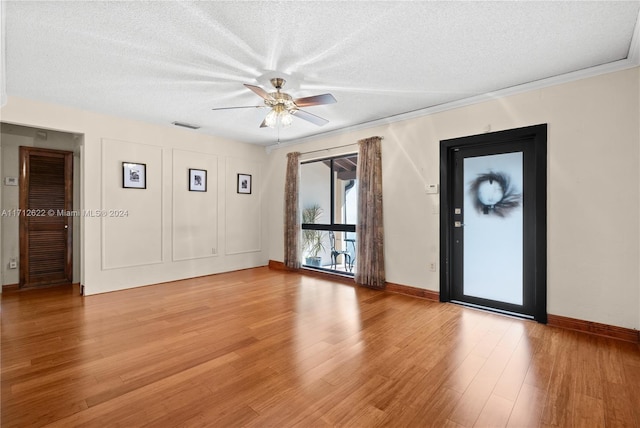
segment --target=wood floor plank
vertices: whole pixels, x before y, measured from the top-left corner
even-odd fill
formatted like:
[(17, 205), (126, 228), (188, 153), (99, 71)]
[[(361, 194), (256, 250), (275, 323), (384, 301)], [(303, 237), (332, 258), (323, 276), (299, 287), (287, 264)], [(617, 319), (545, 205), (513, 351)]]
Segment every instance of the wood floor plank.
[(433, 396), (431, 401), (424, 403), (416, 409), (414, 416), (408, 422), (407, 426), (419, 427), (422, 426), (443, 426), (447, 423), (447, 419), (460, 400), (462, 393), (448, 388), (440, 388)]
[(517, 398), (525, 378), (529, 370), (531, 362), (532, 349), (529, 342), (526, 338), (519, 341), (504, 369), (494, 389), (493, 393), (508, 400), (515, 402)]
[(565, 427), (574, 425), (574, 408), (578, 398), (576, 391), (576, 380), (579, 374), (580, 366), (578, 362), (577, 349), (576, 343), (580, 338), (576, 337), (577, 333), (569, 331), (560, 331), (557, 336), (552, 337), (552, 342), (559, 343), (560, 350), (555, 356), (547, 394), (547, 398), (541, 420), (543, 426), (548, 427)]
[[(500, 400), (496, 395), (492, 402), (488, 403), (492, 396), (492, 392), (502, 374), (514, 351), (514, 346), (505, 341), (503, 346), (498, 346), (507, 329), (504, 324), (497, 330), (492, 330), (486, 335), (487, 341), (476, 349), (481, 349), (479, 354), (488, 356), (464, 392), (457, 407), (453, 411), (449, 419), (464, 426), (474, 426), (481, 413), (484, 421), (504, 420), (502, 426), (506, 425), (509, 414), (503, 415), (504, 402), (510, 402), (509, 412), (514, 402), (504, 399)], [(470, 357), (477, 355), (474, 349)], [(482, 410), (487, 408), (489, 404), (488, 410), (483, 414)]]
[(534, 386), (523, 383), (507, 423), (507, 427), (516, 428), (530, 428), (539, 426), (546, 401), (546, 392)]
[[(623, 383), (617, 384), (619, 389), (623, 390), (631, 403), (630, 408), (625, 405), (626, 401), (618, 402), (618, 405), (622, 407), (617, 413), (621, 415), (622, 420), (628, 423), (628, 420), (624, 416), (629, 411), (633, 414), (636, 426), (640, 426), (640, 365), (630, 364), (625, 363), (623, 367), (625, 376)], [(605, 401), (605, 411), (611, 408), (607, 405), (609, 401)]]
[(71, 287), (7, 291), (1, 295), (1, 427), (131, 427), (290, 426), (309, 427), (350, 426), (437, 427), (505, 426), (514, 427), (563, 426), (640, 426), (640, 346), (492, 314), (450, 304), (444, 304), (266, 268), (257, 268), (81, 298)]
[(511, 401), (494, 394), (492, 394), (487, 401), (479, 416), (474, 424), (475, 427), (483, 428), (484, 427), (506, 427), (515, 402)]

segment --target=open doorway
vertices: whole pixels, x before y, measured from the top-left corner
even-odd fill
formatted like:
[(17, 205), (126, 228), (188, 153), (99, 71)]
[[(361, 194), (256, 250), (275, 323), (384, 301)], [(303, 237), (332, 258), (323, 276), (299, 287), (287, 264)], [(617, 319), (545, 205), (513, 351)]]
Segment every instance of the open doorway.
[[(72, 200), (71, 211), (79, 213), (81, 205), (80, 194), (81, 149), (82, 141), (82, 136), (74, 133), (55, 131), (5, 123), (0, 123), (1, 136), (0, 143), (1, 157), (0, 168), (2, 180), (1, 186), (0, 207), (2, 214), (0, 229), (0, 233), (2, 244), (0, 248), (0, 269), (3, 287), (17, 287), (20, 282), (20, 272), (23, 265), (20, 254), (20, 190), (19, 184), (20, 170), (20, 147), (39, 149), (47, 149), (70, 152), (73, 158), (72, 179), (73, 183), (71, 187)], [(70, 240), (69, 244), (71, 257), (69, 265), (71, 282), (78, 284), (81, 280), (80, 245), (81, 217), (74, 217), (68, 224)]]

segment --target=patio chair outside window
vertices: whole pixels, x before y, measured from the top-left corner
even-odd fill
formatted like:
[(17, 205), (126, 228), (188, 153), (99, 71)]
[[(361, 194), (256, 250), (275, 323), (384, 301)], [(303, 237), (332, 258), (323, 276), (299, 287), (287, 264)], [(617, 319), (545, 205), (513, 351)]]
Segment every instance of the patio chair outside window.
[(353, 267), (352, 262), (352, 258), (348, 251), (338, 250), (336, 248), (336, 240), (335, 235), (333, 231), (329, 231), (330, 244), (331, 248), (331, 269), (337, 269), (337, 262), (338, 256), (342, 255), (345, 261), (345, 265), (351, 273)]

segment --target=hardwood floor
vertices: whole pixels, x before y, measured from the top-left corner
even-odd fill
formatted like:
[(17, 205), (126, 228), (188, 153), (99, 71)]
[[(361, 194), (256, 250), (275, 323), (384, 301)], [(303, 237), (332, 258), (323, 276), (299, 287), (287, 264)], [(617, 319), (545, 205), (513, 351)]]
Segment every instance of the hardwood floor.
[(352, 427), (401, 426), (418, 427), (640, 426), (640, 346), (441, 303), (361, 288), (288, 272), (260, 268), (80, 298), (70, 287), (6, 292), (2, 294), (2, 414), (2, 427), (212, 426), (219, 427), (347, 426)]

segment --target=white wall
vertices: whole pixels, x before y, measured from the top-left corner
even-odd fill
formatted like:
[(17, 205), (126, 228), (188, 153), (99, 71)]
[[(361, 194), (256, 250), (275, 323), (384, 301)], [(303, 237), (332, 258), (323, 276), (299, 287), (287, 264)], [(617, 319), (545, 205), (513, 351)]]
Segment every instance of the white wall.
[(6, 25), (6, 21), (5, 2), (0, 2), (0, 107), (4, 106), (6, 102), (7, 97), (6, 90)]
[[(173, 187), (172, 240), (172, 261), (179, 261), (197, 258), (205, 258), (217, 255), (219, 212), (218, 214), (219, 157), (212, 155), (175, 149), (173, 149)], [(187, 172), (190, 168), (207, 171), (205, 192), (184, 191), (189, 187), (189, 177)], [(193, 239), (194, 235), (197, 239)]]
[[(266, 227), (266, 218), (263, 214), (263, 208), (261, 186), (264, 181), (262, 177), (262, 161), (252, 161), (239, 157), (227, 157), (226, 162), (227, 177), (226, 184), (226, 206), (225, 210), (226, 228), (226, 243), (225, 254), (230, 255), (241, 255), (263, 250), (263, 244), (266, 240), (267, 232)], [(238, 174), (251, 175), (252, 194), (238, 193)], [(264, 247), (263, 264), (267, 262), (267, 251)], [(264, 156), (263, 148), (256, 148), (260, 155)]]
[[(439, 182), (439, 140), (544, 123), (548, 123), (548, 313), (629, 328), (640, 328), (640, 273), (639, 268), (640, 244), (640, 145), (639, 68), (626, 70), (545, 88), (391, 124), (328, 137), (300, 145), (278, 148), (270, 154), (268, 193), (269, 228), (273, 236), (283, 236), (283, 191), (287, 152), (296, 151), (306, 152), (354, 143), (359, 139), (375, 135), (383, 136), (383, 172), (386, 262), (387, 281), (435, 291), (439, 291), (439, 272), (428, 271), (429, 263), (439, 260), (439, 238), (438, 195), (425, 195), (424, 184)], [(270, 239), (269, 258), (283, 261), (283, 239)], [(328, 151), (327, 156), (338, 155), (346, 149)]]
[[(265, 244), (268, 240), (263, 194), (264, 184), (263, 169), (268, 157), (262, 147), (212, 137), (170, 126), (159, 126), (31, 100), (9, 97), (8, 102), (0, 111), (0, 121), (43, 129), (64, 131), (83, 135), (81, 185), (82, 210), (126, 210), (126, 217), (81, 216), (81, 281), (87, 294), (92, 294), (227, 271), (266, 265), (268, 260)], [(147, 163), (147, 189), (122, 189), (122, 164), (126, 161)], [(208, 190), (202, 193), (189, 192), (186, 186), (187, 168), (207, 169), (208, 173)], [(235, 194), (236, 173), (253, 173), (252, 195)]]

